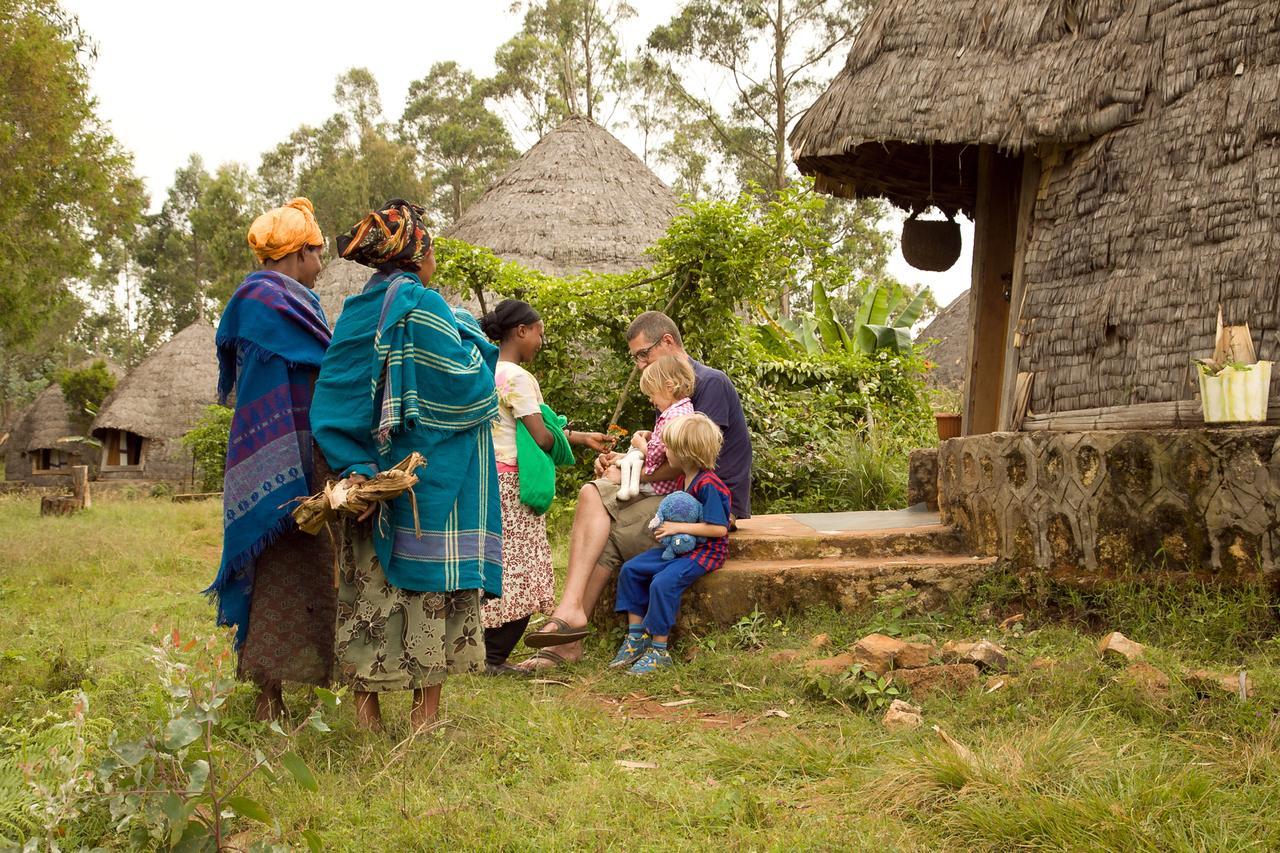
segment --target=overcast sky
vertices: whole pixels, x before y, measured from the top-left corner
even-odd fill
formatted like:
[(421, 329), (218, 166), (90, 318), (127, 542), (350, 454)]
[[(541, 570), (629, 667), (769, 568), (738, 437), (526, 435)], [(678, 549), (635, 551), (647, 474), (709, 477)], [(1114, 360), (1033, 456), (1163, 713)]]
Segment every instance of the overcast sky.
[[(134, 157), (137, 172), (144, 178), (155, 208), (161, 202), (174, 173), (193, 152), (201, 155), (210, 169), (232, 160), (256, 166), (259, 157), (300, 125), (320, 123), (335, 111), (332, 95), (335, 78), (349, 67), (366, 66), (377, 77), (387, 117), (399, 116), (410, 82), (423, 76), (434, 62), (453, 60), (483, 76), (493, 73), (493, 51), (520, 28), (520, 14), (509, 12), (510, 0), (407, 0), (401, 3), (284, 2), (233, 0), (194, 3), (181, 0), (62, 0), (98, 45), (98, 58), (91, 68), (92, 87), (100, 105), (99, 113)], [(934, 275), (913, 270), (896, 252), (890, 270), (902, 280), (929, 284), (943, 305), (968, 286), (972, 228), (965, 227), (965, 253), (949, 273)], [(627, 49), (638, 47), (653, 27), (671, 18), (678, 0), (633, 1), (638, 17), (625, 23), (621, 35)], [(536, 141), (514, 114), (505, 116), (519, 149), (525, 150)], [(618, 135), (634, 149), (638, 147), (624, 130)]]

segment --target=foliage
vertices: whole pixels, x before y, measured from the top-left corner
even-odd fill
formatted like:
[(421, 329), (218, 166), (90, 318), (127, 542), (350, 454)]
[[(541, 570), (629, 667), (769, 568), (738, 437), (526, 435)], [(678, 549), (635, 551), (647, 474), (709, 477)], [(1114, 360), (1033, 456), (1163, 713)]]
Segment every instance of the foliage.
[[(820, 87), (815, 74), (850, 41), (870, 4), (864, 0), (782, 0), (776, 3), (759, 0), (684, 0), (674, 18), (649, 34), (648, 47), (683, 63), (673, 74), (676, 94), (710, 125), (719, 149), (736, 171), (742, 186), (754, 181), (776, 193), (788, 183), (787, 131), (798, 112), (810, 103)], [(736, 94), (728, 112), (717, 109), (708, 93), (696, 91), (690, 80), (700, 70), (699, 63), (709, 63), (728, 77)]]
[(161, 210), (147, 218), (136, 249), (136, 259), (141, 267), (139, 290), (146, 303), (143, 322), (146, 342), (152, 346), (220, 308), (229, 299), (237, 284), (256, 267), (256, 260), (246, 241), (247, 225), (259, 204), (253, 176), (242, 166), (232, 164), (219, 167), (214, 175), (208, 174), (200, 157), (192, 154), (186, 165), (178, 169)]
[(750, 613), (738, 619), (731, 627), (734, 634), (737, 647), (744, 649), (758, 649), (764, 647), (763, 634), (766, 624), (766, 618), (756, 605)]
[(73, 418), (82, 421), (96, 413), (99, 405), (116, 385), (116, 378), (110, 371), (105, 361), (96, 359), (90, 366), (77, 370), (66, 370), (60, 371), (57, 378), (62, 390), (64, 399)]
[(383, 120), (379, 88), (368, 69), (353, 68), (338, 77), (333, 95), (339, 110), (318, 127), (302, 126), (262, 157), (258, 172), (268, 204), (280, 204), (299, 194), (311, 199), (321, 229), (327, 236), (343, 233), (367, 213), (394, 197), (425, 201), (430, 198), (430, 179), (421, 175), (416, 148), (394, 138), (391, 126)]
[(901, 354), (912, 351), (911, 328), (920, 317), (927, 304), (928, 290), (922, 290), (912, 295), (895, 283), (873, 286), (863, 297), (856, 309), (849, 328), (837, 321), (825, 289), (820, 281), (814, 280), (812, 287), (813, 312), (792, 317), (780, 317), (762, 305), (759, 310), (765, 321), (756, 327), (758, 341), (767, 349), (780, 355), (846, 352), (870, 354), (882, 349)]
[(472, 74), (451, 61), (434, 64), (423, 78), (410, 84), (406, 106), (400, 121), (401, 134), (413, 142), (422, 160), (435, 176), (436, 190), (433, 200), (435, 208), (445, 221), (456, 221), (470, 204), (517, 156), (509, 134), (500, 117), (485, 105), (486, 85)]
[(0, 0), (0, 80), (4, 80), (4, 96), (0, 98), (0, 144), (3, 166), (0, 170), (0, 344), (6, 351), (31, 345), (41, 328), (51, 323), (65, 332), (85, 308), (72, 291), (72, 282), (88, 278), (96, 263), (95, 250), (117, 236), (130, 234), (145, 204), (145, 194), (129, 157), (98, 116), (89, 85), (87, 65), (93, 58), (93, 46), (75, 18), (51, 0)]
[[(287, 732), (278, 721), (270, 724), (270, 730), (280, 737), (264, 748), (248, 748), (224, 737), (225, 707), (236, 688), (234, 658), (224, 636), (183, 640), (176, 628), (161, 638), (151, 654), (165, 697), (167, 723), (142, 739), (124, 742), (114, 730), (103, 747), (106, 757), (95, 770), (87, 760), (85, 729), (89, 700), (82, 691), (73, 702), (70, 725), (75, 733), (68, 749), (53, 749), (26, 769), (45, 836), (46, 849), (56, 853), (66, 826), (101, 799), (109, 806), (112, 832), (133, 846), (158, 844), (166, 848), (223, 851), (231, 832), (231, 819), (252, 820), (272, 828), (281, 841), (283, 834), (265, 805), (238, 792), (253, 774), (261, 774), (277, 786), (286, 771), (296, 784), (309, 792), (319, 789), (314, 774), (294, 749), (293, 741), (304, 728), (328, 733), (323, 711), (337, 709), (340, 694), (316, 687), (317, 701), (305, 719)], [(312, 849), (318, 849), (319, 837), (307, 829), (297, 835)], [(250, 849), (271, 849), (260, 841)]]
[(516, 1), (512, 11), (525, 7), (522, 29), (495, 52), (496, 74), (490, 84), (489, 94), (519, 104), (529, 117), (532, 129), (540, 136), (571, 115), (583, 115), (605, 125), (609, 119), (601, 110), (608, 98), (618, 99), (628, 86), (627, 65), (617, 35), (617, 25), (635, 15), (634, 9), (622, 0), (530, 0), (527, 4)]
[(183, 444), (191, 450), (200, 478), (200, 489), (205, 492), (216, 492), (222, 489), (231, 422), (234, 410), (223, 406), (209, 405), (195, 426), (182, 437)]
[(882, 710), (901, 694), (899, 688), (886, 676), (880, 676), (856, 663), (842, 672), (834, 674), (813, 674), (804, 685), (808, 696), (863, 710), (874, 711)]

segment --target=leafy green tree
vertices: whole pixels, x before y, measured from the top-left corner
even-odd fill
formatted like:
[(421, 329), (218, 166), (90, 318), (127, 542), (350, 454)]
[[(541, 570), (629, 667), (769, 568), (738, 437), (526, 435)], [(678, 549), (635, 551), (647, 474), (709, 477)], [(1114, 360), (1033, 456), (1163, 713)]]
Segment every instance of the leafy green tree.
[(415, 147), (394, 138), (389, 124), (383, 119), (377, 82), (366, 69), (352, 69), (337, 78), (334, 95), (338, 111), (317, 128), (304, 125), (262, 157), (258, 173), (268, 204), (280, 204), (299, 194), (312, 200), (321, 230), (329, 237), (346, 231), (356, 221), (391, 198), (401, 197), (422, 203), (430, 200), (430, 180), (421, 174)]
[[(669, 23), (658, 27), (649, 35), (648, 47), (683, 63), (683, 72), (674, 77), (676, 93), (710, 125), (721, 149), (744, 185), (751, 180), (776, 193), (788, 183), (789, 160), (785, 138), (791, 123), (817, 92), (820, 84), (814, 75), (824, 61), (848, 43), (871, 4), (868, 0), (686, 0)], [(717, 110), (707, 92), (697, 91), (692, 82), (701, 73), (698, 63), (708, 63), (720, 69), (732, 83), (735, 96), (730, 110)]]
[(413, 143), (423, 161), (431, 170), (437, 189), (433, 199), (434, 208), (447, 220), (456, 221), (467, 207), (518, 155), (502, 119), (485, 104), (487, 85), (453, 61), (434, 64), (424, 77), (410, 84), (407, 102), (400, 124), (402, 136)]
[(135, 255), (142, 269), (140, 292), (145, 299), (144, 328), (149, 345), (211, 313), (229, 298), (238, 282), (256, 266), (256, 260), (247, 244), (245, 233), (260, 203), (253, 176), (240, 164), (222, 165), (213, 176), (206, 171), (202, 159), (193, 153), (185, 166), (178, 169), (160, 212), (148, 217)]
[[(0, 0), (0, 363), (4, 363), (4, 389), (0, 391), (0, 411), (11, 406), (10, 391), (38, 379), (42, 369), (34, 366), (64, 350), (69, 333), (86, 307), (75, 291), (89, 284), (97, 262), (96, 249), (118, 236), (131, 234), (146, 203), (142, 183), (133, 173), (132, 161), (98, 117), (89, 88), (87, 65), (93, 58), (93, 46), (75, 18), (51, 0)], [(11, 372), (16, 360), (26, 363)]]
[(622, 0), (531, 0), (527, 4), (518, 0), (511, 5), (512, 11), (526, 10), (522, 29), (495, 52), (496, 74), (491, 85), (490, 94), (517, 104), (529, 116), (530, 128), (540, 136), (570, 115), (581, 115), (607, 125), (610, 115), (604, 108), (610, 99), (616, 104), (628, 87), (627, 62), (617, 38), (617, 25), (635, 15), (634, 9)]
[(110, 371), (106, 362), (102, 360), (96, 360), (91, 364), (80, 369), (72, 369), (60, 371), (57, 378), (69, 411), (73, 417), (87, 427), (88, 421), (97, 411), (99, 405), (114, 388), (116, 384), (116, 378)]

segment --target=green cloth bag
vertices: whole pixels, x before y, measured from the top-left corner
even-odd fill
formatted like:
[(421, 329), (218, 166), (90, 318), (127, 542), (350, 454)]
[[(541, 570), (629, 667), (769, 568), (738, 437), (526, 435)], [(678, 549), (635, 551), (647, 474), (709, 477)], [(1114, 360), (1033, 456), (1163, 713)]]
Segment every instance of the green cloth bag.
[(555, 439), (551, 452), (544, 451), (536, 442), (520, 419), (516, 421), (516, 442), (521, 502), (528, 506), (540, 515), (545, 514), (550, 507), (555, 495), (555, 468), (571, 465), (576, 461), (564, 430), (567, 418), (556, 413), (545, 403), (541, 407), (544, 423)]

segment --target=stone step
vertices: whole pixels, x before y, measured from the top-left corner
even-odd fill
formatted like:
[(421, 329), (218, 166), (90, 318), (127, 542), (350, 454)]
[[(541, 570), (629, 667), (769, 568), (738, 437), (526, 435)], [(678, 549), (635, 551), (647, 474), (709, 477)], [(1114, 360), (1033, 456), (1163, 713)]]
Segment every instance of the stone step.
[(962, 552), (963, 546), (957, 531), (949, 525), (931, 524), (910, 527), (857, 531), (824, 532), (807, 528), (802, 531), (776, 532), (745, 527), (730, 535), (730, 559), (770, 560), (875, 557), (893, 557), (909, 555), (954, 554)]
[[(827, 606), (847, 613), (865, 608), (886, 592), (908, 588), (918, 591), (917, 603), (926, 609), (943, 606), (951, 596), (963, 595), (996, 564), (996, 558), (939, 554), (914, 554), (905, 556), (768, 559), (731, 558), (722, 568), (699, 580), (685, 593), (678, 624), (681, 631), (699, 630), (730, 625), (757, 608), (772, 618), (804, 612), (812, 607)], [(618, 617), (613, 611), (616, 583), (609, 581), (594, 612), (593, 623), (600, 630), (618, 624)]]

